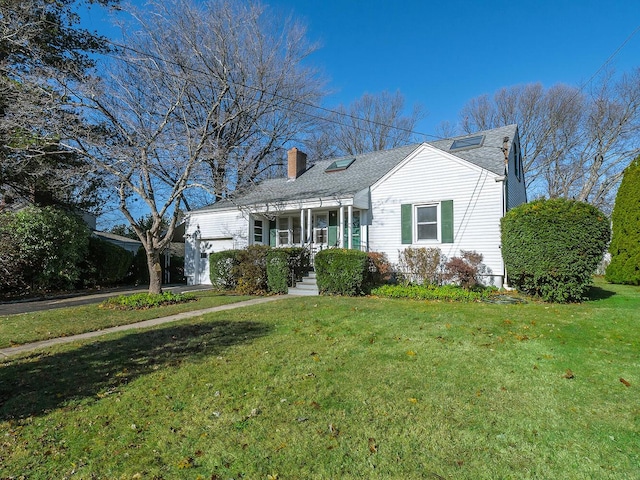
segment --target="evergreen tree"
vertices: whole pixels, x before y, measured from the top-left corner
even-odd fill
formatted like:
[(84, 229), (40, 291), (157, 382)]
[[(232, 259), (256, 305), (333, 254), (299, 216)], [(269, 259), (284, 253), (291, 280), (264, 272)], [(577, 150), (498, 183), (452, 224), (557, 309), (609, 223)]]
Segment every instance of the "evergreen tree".
[(623, 178), (617, 194), (612, 216), (613, 228), (613, 235), (609, 250), (612, 256), (611, 262), (606, 271), (606, 280), (612, 283), (640, 285), (640, 155), (625, 169)]
[(0, 209), (13, 202), (42, 205), (71, 204), (87, 207), (96, 204), (95, 192), (100, 180), (82, 158), (60, 145), (60, 137), (54, 130), (54, 125), (79, 121), (69, 106), (73, 99), (69, 94), (68, 86), (86, 80), (88, 74), (95, 65), (94, 54), (108, 52), (109, 46), (106, 39), (81, 27), (78, 13), (81, 7), (96, 5), (109, 8), (117, 6), (118, 0), (4, 0), (0, 2)]

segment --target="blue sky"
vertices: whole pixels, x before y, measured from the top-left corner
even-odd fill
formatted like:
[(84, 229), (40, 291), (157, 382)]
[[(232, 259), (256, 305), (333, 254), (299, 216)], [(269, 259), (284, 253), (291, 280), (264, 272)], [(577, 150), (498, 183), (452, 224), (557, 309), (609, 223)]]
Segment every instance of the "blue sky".
[[(275, 12), (283, 15), (292, 14), (306, 23), (310, 40), (320, 42), (321, 48), (308, 60), (322, 71), (332, 92), (325, 105), (330, 108), (342, 103), (347, 104), (365, 94), (399, 90), (405, 97), (409, 106), (420, 103), (428, 114), (415, 129), (421, 133), (433, 134), (442, 121), (457, 122), (459, 111), (468, 100), (482, 94), (491, 94), (501, 87), (540, 81), (546, 88), (558, 83), (581, 86), (594, 74), (640, 25), (640, 2), (635, 0), (538, 0), (505, 1), (435, 0), (262, 0)], [(640, 66), (640, 31), (627, 42), (608, 65), (619, 74)], [(96, 10), (83, 17), (88, 28), (106, 31)]]
[[(578, 86), (587, 81), (640, 25), (640, 2), (633, 0), (573, 0), (508, 1), (330, 0), (265, 0), (272, 8), (293, 12), (307, 23), (310, 38), (321, 43), (322, 47), (311, 60), (325, 72), (335, 93), (327, 104), (348, 103), (366, 93), (401, 90), (410, 105), (420, 103), (429, 114), (418, 126), (418, 131), (432, 135), (437, 125), (446, 120), (455, 123), (461, 108), (469, 99), (485, 93), (490, 94), (501, 87), (538, 81), (547, 87), (559, 83)], [(619, 74), (640, 65), (640, 32), (635, 34), (610, 64)]]

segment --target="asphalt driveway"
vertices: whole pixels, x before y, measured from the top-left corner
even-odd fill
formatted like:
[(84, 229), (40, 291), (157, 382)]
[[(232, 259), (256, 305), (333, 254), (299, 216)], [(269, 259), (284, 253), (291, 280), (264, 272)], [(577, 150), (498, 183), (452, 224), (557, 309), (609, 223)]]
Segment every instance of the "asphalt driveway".
[[(129, 294), (146, 291), (148, 287), (142, 286), (140, 287), (130, 287), (104, 290), (99, 292), (86, 293), (82, 292), (47, 298), (38, 298), (34, 299), (5, 302), (0, 303), (0, 316), (33, 312), (66, 307), (92, 304), (101, 302), (107, 298), (125, 294)], [(186, 292), (211, 289), (209, 285), (196, 285), (192, 286), (184, 285), (175, 285), (173, 286), (163, 287), (163, 291), (180, 292)]]

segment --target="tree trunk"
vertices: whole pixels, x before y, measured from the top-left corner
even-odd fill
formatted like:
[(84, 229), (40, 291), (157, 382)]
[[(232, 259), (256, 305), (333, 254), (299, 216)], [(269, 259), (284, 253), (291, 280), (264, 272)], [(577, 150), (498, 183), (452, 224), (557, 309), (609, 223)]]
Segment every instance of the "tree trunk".
[(147, 262), (149, 274), (149, 294), (157, 294), (162, 293), (162, 285), (161, 276), (162, 274), (160, 260), (160, 252), (155, 250), (151, 252), (147, 252)]

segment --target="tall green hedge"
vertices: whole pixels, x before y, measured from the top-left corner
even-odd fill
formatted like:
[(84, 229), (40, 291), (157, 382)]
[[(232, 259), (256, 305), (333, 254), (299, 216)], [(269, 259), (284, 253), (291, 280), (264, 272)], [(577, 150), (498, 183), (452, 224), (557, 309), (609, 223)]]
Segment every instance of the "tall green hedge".
[(267, 253), (271, 247), (264, 245), (251, 245), (241, 250), (237, 254), (238, 265), (237, 266), (239, 274), (237, 275), (238, 281), (236, 288), (239, 293), (249, 295), (260, 295), (265, 294), (268, 290), (266, 263)]
[(633, 160), (624, 172), (623, 178), (617, 194), (612, 216), (613, 230), (612, 240), (609, 250), (611, 254), (611, 262), (607, 268), (605, 278), (612, 283), (640, 285), (640, 156)]
[(287, 294), (290, 283), (289, 253), (281, 249), (272, 249), (267, 252), (266, 263), (267, 283), (269, 292), (281, 294)]
[(124, 280), (132, 264), (134, 257), (132, 253), (123, 248), (93, 236), (89, 238), (88, 253), (86, 260), (84, 264), (81, 279), (84, 286), (107, 286), (116, 284)]
[(561, 199), (550, 200), (540, 200), (521, 205), (509, 211), (502, 220), (502, 251), (507, 271), (508, 281), (520, 291), (553, 302), (569, 302), (583, 300), (592, 276), (605, 251), (610, 237), (610, 228), (609, 219), (595, 207), (586, 203)]
[(317, 282), (320, 293), (332, 295), (337, 295), (354, 296), (366, 293), (369, 286), (367, 280), (369, 276), (369, 258), (366, 252), (355, 250), (350, 250), (335, 248), (320, 251), (315, 257), (315, 267)]
[(9, 220), (5, 226), (7, 236), (12, 239), (15, 249), (16, 261), (21, 263), (20, 274), (26, 284), (36, 291), (73, 288), (80, 278), (82, 263), (86, 256), (90, 232), (86, 224), (75, 214), (52, 207), (36, 207), (30, 206), (14, 214), (9, 214)]

